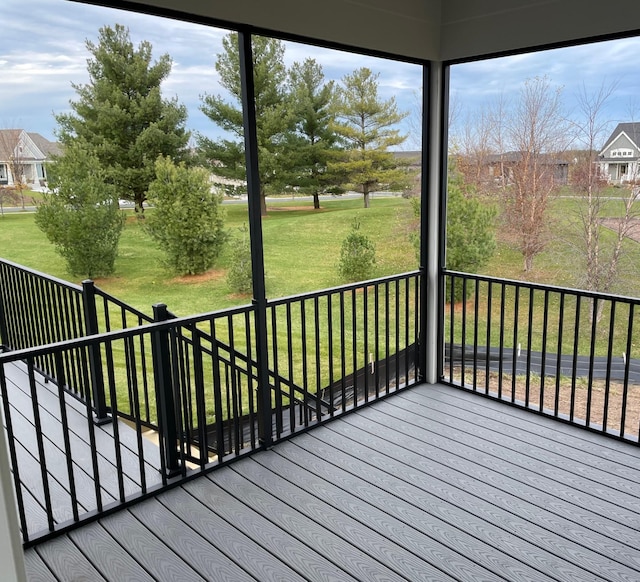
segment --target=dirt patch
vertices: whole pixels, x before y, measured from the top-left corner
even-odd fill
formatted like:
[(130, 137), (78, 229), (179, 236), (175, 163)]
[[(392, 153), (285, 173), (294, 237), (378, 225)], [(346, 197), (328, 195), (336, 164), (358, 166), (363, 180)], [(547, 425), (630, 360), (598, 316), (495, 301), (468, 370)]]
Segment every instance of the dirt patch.
[[(273, 206), (268, 207), (268, 212), (276, 211), (280, 212), (283, 211), (311, 211), (316, 210), (313, 206)], [(318, 210), (322, 210), (322, 207)]]
[(184, 275), (171, 279), (171, 283), (188, 284), (198, 284), (213, 281), (217, 281), (223, 279), (226, 275), (226, 270), (211, 270), (204, 273), (196, 275)]
[[(593, 380), (589, 391), (588, 378), (577, 378), (574, 384), (570, 379), (561, 377), (559, 382), (553, 377), (532, 376), (527, 387), (526, 377), (503, 375), (502, 380), (496, 372), (490, 372), (488, 382), (484, 371), (478, 370), (474, 378), (473, 370), (465, 369), (464, 382), (466, 386), (475, 385), (480, 392), (487, 389), (495, 394), (501, 392), (503, 398), (527, 402), (531, 408), (539, 409), (540, 405), (544, 408), (575, 419), (580, 423), (587, 423), (600, 427), (605, 424), (609, 430), (619, 431), (624, 419), (624, 432), (632, 438), (636, 438), (640, 417), (640, 385), (630, 384), (625, 388), (621, 382), (612, 381), (607, 385), (606, 380)], [(462, 382), (461, 369), (455, 365), (452, 379), (457, 383)], [(447, 369), (444, 377), (449, 378)]]

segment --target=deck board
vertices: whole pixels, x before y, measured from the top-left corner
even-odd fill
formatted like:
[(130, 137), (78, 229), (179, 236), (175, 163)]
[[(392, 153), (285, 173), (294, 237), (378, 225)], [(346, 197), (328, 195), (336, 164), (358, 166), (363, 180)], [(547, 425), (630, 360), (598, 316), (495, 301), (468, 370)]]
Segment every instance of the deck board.
[[(118, 421), (119, 447), (114, 438), (114, 422), (97, 426), (87, 419), (86, 406), (68, 394), (64, 395), (69, 445), (65, 447), (60, 402), (57, 387), (36, 374), (36, 391), (37, 413), (42, 435), (44, 462), (40, 457), (36, 432), (36, 416), (30, 391), (26, 367), (20, 363), (12, 363), (5, 367), (6, 383), (12, 429), (16, 444), (16, 453), (20, 470), (21, 492), (25, 501), (25, 515), (29, 531), (33, 533), (48, 529), (45, 508), (44, 482), (40, 467), (46, 467), (47, 479), (55, 523), (63, 523), (73, 519), (68, 461), (68, 452), (71, 452), (73, 480), (79, 515), (89, 512), (99, 507), (93, 476), (93, 461), (90, 442), (90, 430), (94, 433), (97, 451), (96, 458), (100, 479), (100, 503), (105, 506), (120, 498), (120, 482), (121, 477), (124, 496), (140, 492), (141, 476), (140, 462), (136, 452), (138, 438), (135, 431), (125, 423)], [(156, 445), (143, 437), (146, 461), (142, 464), (147, 486), (161, 482), (159, 453)], [(116, 456), (120, 454), (122, 471), (118, 471)]]
[(111, 581), (142, 580), (436, 580), (629, 581), (640, 580), (640, 448), (446, 386), (419, 386), (381, 401), (165, 492), (122, 511), (27, 550), (29, 580), (47, 582), (47, 572), (95, 570), (99, 578)]

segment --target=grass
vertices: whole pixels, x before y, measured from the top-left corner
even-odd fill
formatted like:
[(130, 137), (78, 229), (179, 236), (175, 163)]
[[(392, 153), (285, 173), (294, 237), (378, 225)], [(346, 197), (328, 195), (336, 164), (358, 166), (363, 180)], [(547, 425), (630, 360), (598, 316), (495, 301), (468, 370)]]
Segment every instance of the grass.
[[(417, 261), (407, 234), (407, 225), (413, 219), (408, 201), (400, 197), (375, 199), (370, 209), (364, 210), (360, 199), (325, 201), (319, 211), (314, 211), (311, 202), (289, 201), (270, 204), (270, 212), (263, 220), (263, 231), (267, 294), (271, 298), (311, 291), (344, 283), (338, 276), (336, 266), (342, 240), (348, 233), (354, 216), (360, 216), (363, 231), (376, 243), (378, 260), (376, 277), (416, 269)], [(162, 255), (131, 210), (127, 212), (127, 222), (121, 238), (115, 276), (95, 280), (99, 287), (146, 313), (150, 313), (153, 303), (166, 303), (171, 311), (179, 315), (188, 315), (220, 309), (249, 302), (250, 297), (233, 295), (227, 286), (225, 278), (230, 258), (228, 250), (224, 252), (217, 267), (203, 276), (178, 277), (166, 270), (162, 262)], [(79, 282), (66, 272), (64, 261), (58, 256), (41, 231), (35, 226), (33, 213), (7, 213), (0, 221), (1, 257), (63, 279)], [(240, 235), (238, 228), (248, 223), (247, 207), (243, 204), (226, 205), (226, 224), (231, 234)]]

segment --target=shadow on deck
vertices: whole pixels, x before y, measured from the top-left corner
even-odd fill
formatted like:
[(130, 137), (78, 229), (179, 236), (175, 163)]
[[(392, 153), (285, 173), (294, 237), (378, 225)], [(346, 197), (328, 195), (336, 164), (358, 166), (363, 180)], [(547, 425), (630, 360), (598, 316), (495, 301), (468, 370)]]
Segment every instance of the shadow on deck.
[(313, 580), (596, 580), (627, 581), (640, 579), (640, 448), (451, 387), (423, 385), (404, 391), (227, 466), (25, 551), (29, 581), (62, 580)]

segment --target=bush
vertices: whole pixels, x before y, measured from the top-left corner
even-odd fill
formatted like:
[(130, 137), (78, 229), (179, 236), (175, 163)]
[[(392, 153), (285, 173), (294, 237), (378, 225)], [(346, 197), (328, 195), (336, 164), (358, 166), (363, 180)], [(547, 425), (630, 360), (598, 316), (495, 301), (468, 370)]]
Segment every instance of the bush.
[(91, 278), (110, 275), (114, 272), (120, 234), (124, 225), (124, 217), (120, 211), (114, 186), (106, 183), (98, 160), (78, 146), (71, 145), (65, 149), (65, 154), (47, 168), (51, 192), (44, 194), (35, 216), (36, 225), (42, 230), (61, 256), (65, 259), (68, 271), (73, 275)]
[(241, 233), (241, 237), (235, 239), (232, 244), (231, 261), (231, 265), (227, 274), (227, 283), (232, 292), (240, 294), (252, 294), (252, 266), (250, 240), (247, 227), (244, 226), (239, 229)]
[[(446, 268), (450, 270), (471, 273), (478, 273), (489, 261), (495, 251), (496, 246), (494, 232), (495, 228), (494, 224), (496, 213), (495, 208), (488, 206), (472, 194), (466, 194), (461, 176), (451, 168), (447, 194), (446, 251)], [(419, 233), (412, 233), (411, 237), (419, 262), (420, 244)], [(420, 216), (420, 202), (418, 198), (413, 198), (411, 202), (415, 217)], [(454, 297), (455, 301), (461, 301), (464, 296), (461, 283), (454, 290)], [(472, 286), (467, 287), (467, 297), (472, 294)], [(448, 291), (445, 300), (451, 298)]]
[(145, 229), (158, 244), (165, 254), (167, 266), (173, 271), (182, 275), (200, 274), (212, 268), (219, 256), (227, 237), (224, 227), (224, 211), (221, 205), (221, 196), (211, 191), (208, 172), (203, 168), (187, 168), (184, 163), (176, 166), (169, 158), (159, 157), (156, 163), (156, 179), (149, 185), (148, 198), (155, 208), (145, 221)]
[(338, 267), (338, 272), (343, 279), (352, 282), (365, 280), (372, 277), (375, 269), (376, 260), (375, 253), (375, 246), (370, 239), (359, 231), (360, 227), (360, 220), (356, 217), (353, 221), (351, 231), (342, 242)]

